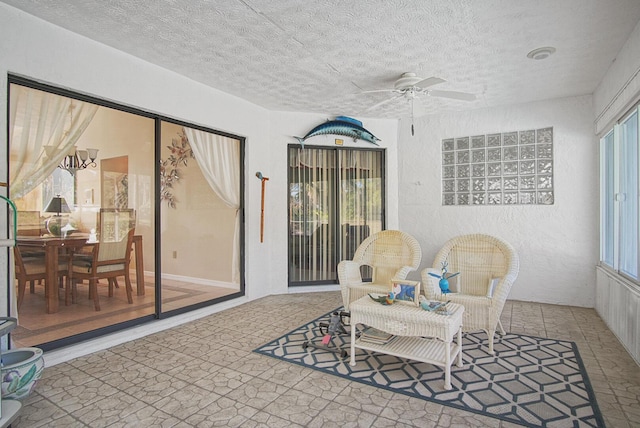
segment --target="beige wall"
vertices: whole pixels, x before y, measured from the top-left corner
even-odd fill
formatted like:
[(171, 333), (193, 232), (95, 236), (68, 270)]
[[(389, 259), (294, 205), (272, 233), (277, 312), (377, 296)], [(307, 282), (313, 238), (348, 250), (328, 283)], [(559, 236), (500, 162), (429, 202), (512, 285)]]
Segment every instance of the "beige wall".
[[(235, 209), (229, 208), (212, 190), (202, 173), (195, 159), (189, 159), (186, 166), (180, 166), (181, 178), (171, 190), (176, 199), (175, 208), (169, 207), (166, 201), (162, 201), (161, 216), (162, 273), (184, 277), (196, 278), (228, 283), (232, 282), (232, 258), (235, 217)], [(182, 126), (163, 122), (162, 129), (161, 158), (166, 161), (170, 153), (167, 146), (171, 146), (172, 139), (177, 138)]]

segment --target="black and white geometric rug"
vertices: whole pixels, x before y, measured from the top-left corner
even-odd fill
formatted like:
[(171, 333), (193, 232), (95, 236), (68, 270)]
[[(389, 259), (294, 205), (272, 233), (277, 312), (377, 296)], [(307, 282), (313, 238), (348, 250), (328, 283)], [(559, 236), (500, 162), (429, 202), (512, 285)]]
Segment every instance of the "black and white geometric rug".
[[(572, 342), (514, 334), (496, 335), (494, 356), (488, 354), (486, 333), (467, 334), (463, 336), (463, 368), (458, 368), (453, 364), (451, 374), (452, 390), (444, 391), (444, 372), (442, 368), (428, 364), (358, 349), (356, 351), (356, 367), (349, 366), (349, 357), (343, 359), (338, 353), (302, 346), (308, 340), (321, 344), (322, 336), (319, 327), (320, 322), (328, 322), (332, 311), (323, 316), (284, 335), (254, 350), (259, 353), (380, 388), (530, 427), (605, 427), (604, 423), (576, 345)], [(340, 335), (333, 338), (330, 345), (349, 351), (350, 335)]]

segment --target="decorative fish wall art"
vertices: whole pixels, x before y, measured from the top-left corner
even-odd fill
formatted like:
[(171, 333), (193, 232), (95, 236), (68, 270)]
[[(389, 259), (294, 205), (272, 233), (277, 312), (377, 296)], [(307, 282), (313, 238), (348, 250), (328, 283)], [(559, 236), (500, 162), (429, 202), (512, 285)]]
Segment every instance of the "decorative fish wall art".
[(333, 120), (329, 121), (317, 126), (310, 131), (303, 137), (295, 137), (300, 143), (303, 149), (305, 140), (318, 135), (339, 135), (353, 138), (354, 142), (359, 139), (375, 145), (378, 145), (377, 141), (381, 141), (369, 131), (362, 127), (362, 122), (352, 118), (344, 116), (338, 116)]

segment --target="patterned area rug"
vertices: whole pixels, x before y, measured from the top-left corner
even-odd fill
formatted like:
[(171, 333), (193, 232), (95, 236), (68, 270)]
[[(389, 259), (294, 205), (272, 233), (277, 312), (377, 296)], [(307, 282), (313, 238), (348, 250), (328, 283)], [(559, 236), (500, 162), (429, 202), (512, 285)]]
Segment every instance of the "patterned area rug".
[[(295, 330), (254, 350), (259, 353), (380, 388), (530, 427), (605, 427), (598, 405), (576, 345), (572, 342), (513, 334), (496, 335), (495, 356), (488, 355), (486, 333), (465, 334), (463, 338), (463, 368), (452, 366), (452, 390), (444, 391), (444, 372), (442, 368), (428, 364), (358, 349), (356, 353), (357, 366), (349, 366), (349, 358), (342, 358), (341, 353), (310, 347), (304, 348), (303, 344), (308, 341), (320, 344), (323, 336), (318, 323), (327, 323), (333, 311)], [(350, 335), (340, 335), (334, 337), (329, 345), (349, 352)]]

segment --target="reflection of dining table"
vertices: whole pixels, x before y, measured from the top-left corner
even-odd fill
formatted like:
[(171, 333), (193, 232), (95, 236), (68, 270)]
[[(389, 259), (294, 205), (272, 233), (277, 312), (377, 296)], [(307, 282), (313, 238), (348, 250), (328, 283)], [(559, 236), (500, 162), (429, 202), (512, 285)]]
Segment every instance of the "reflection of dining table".
[[(59, 303), (58, 282), (57, 280), (58, 276), (59, 254), (62, 249), (67, 249), (72, 253), (83, 246), (92, 245), (93, 243), (88, 242), (88, 235), (82, 234), (75, 234), (66, 238), (54, 237), (17, 236), (17, 245), (23, 248), (27, 248), (32, 250), (39, 249), (44, 249), (45, 255), (46, 276), (45, 285), (46, 313), (54, 313), (58, 311)], [(144, 271), (142, 251), (142, 238), (139, 234), (134, 237), (134, 248), (136, 255), (136, 273), (137, 295), (144, 295)]]

